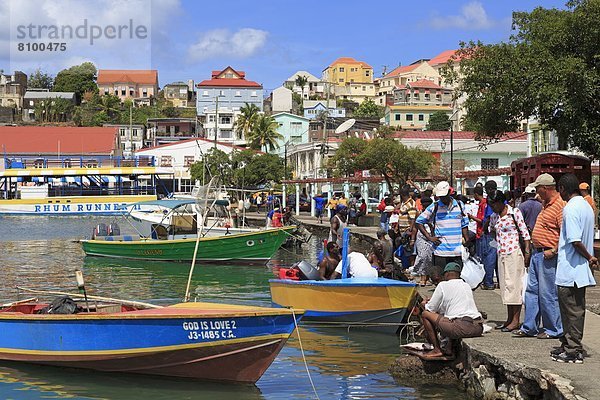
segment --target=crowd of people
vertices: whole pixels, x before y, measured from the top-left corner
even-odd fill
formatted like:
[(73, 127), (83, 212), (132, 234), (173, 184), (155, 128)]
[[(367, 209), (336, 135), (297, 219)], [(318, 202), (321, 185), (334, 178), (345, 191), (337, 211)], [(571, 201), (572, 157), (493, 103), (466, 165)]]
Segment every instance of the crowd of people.
[[(593, 270), (599, 266), (594, 254), (593, 243), (598, 216), (588, 183), (580, 183), (574, 174), (564, 174), (557, 183), (550, 174), (542, 174), (521, 193), (499, 191), (495, 181), (489, 180), (474, 187), (472, 199), (455, 193), (449, 183), (444, 181), (420, 191), (407, 185), (394, 194), (386, 194), (377, 208), (380, 214), (380, 229), (369, 255), (349, 252), (349, 272), (351, 276), (383, 276), (398, 279), (413, 279), (421, 286), (436, 285), (432, 299), (424, 302), (423, 322), (426, 336), (435, 349), (427, 356), (434, 358), (447, 357), (451, 350), (441, 348), (435, 333), (440, 332), (450, 339), (481, 335), (483, 321), (475, 306), (470, 286), (459, 278), (465, 257), (476, 257), (483, 265), (485, 275), (480, 286), (481, 290), (498, 290), (506, 310), (506, 319), (495, 328), (517, 337), (534, 337), (540, 339), (560, 339), (560, 345), (550, 355), (555, 362), (582, 363), (586, 355), (582, 345), (586, 288), (595, 284)], [(342, 231), (350, 223), (348, 202), (343, 196), (323, 203), (322, 211), (332, 204), (335, 209), (330, 224), (330, 235), (326, 254), (319, 266), (322, 279), (334, 279), (341, 274)]]

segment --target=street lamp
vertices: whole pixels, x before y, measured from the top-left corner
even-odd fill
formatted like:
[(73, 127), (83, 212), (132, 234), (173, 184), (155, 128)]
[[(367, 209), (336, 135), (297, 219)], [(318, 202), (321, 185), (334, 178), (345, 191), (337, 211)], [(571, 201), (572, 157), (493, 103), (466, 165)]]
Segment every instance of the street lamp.
[(453, 134), (453, 127), (454, 121), (453, 119), (459, 111), (458, 109), (452, 113), (449, 118), (450, 124), (450, 177), (449, 182), (451, 187), (453, 187)]

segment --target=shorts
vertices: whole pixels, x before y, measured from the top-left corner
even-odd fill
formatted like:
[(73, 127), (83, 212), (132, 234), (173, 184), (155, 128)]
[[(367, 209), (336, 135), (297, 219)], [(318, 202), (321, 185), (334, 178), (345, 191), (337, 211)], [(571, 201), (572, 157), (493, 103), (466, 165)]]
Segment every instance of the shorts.
[(433, 264), (430, 272), (428, 275), (441, 278), (443, 274), (443, 271), (446, 265), (451, 262), (454, 262), (458, 264), (462, 267), (463, 265), (462, 256), (449, 256), (451, 257), (438, 256), (434, 254), (433, 257)]
[(468, 338), (481, 336), (483, 332), (483, 322), (482, 318), (474, 319), (467, 317), (458, 318), (451, 320), (441, 315), (437, 318), (436, 327), (443, 336), (452, 339)]

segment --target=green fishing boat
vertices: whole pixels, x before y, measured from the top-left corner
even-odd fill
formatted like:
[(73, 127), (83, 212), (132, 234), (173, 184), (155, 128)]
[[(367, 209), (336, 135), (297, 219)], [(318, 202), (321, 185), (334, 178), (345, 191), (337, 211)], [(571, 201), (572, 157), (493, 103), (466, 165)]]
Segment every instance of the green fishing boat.
[(130, 235), (118, 236), (104, 236), (86, 240), (79, 240), (86, 255), (119, 258), (150, 260), (181, 261), (190, 262), (193, 258), (196, 244), (198, 240), (197, 260), (208, 262), (225, 262), (230, 261), (256, 263), (264, 263), (272, 257), (277, 250), (286, 240), (295, 228), (293, 225), (280, 228), (263, 229), (252, 232), (208, 237), (167, 240), (156, 239)]

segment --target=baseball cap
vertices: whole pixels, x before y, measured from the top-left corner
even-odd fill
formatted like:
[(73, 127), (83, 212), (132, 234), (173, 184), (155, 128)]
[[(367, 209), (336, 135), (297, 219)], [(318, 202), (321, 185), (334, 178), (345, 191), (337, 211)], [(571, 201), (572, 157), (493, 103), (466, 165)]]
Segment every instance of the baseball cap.
[(395, 210), (394, 206), (389, 205), (385, 207), (384, 212), (393, 212)]
[(530, 185), (529, 185), (525, 188), (524, 192), (527, 193), (536, 193), (536, 188), (534, 186)]
[(556, 185), (556, 182), (553, 176), (547, 173), (546, 173), (539, 175), (534, 182), (529, 185), (530, 186), (534, 187), (534, 188), (538, 186), (552, 186)]
[(399, 215), (397, 214), (392, 214), (390, 217), (389, 222), (391, 224), (400, 222), (399, 221)]
[(450, 272), (461, 272), (462, 268), (458, 263), (454, 262), (449, 262), (451, 263), (446, 264), (445, 269), (444, 267), (443, 273)]
[(446, 181), (440, 181), (436, 186), (434, 191), (434, 195), (440, 197), (447, 196), (450, 190), (450, 184)]
[(581, 184), (580, 182), (579, 189), (582, 190), (589, 190), (590, 186), (588, 183), (584, 182), (582, 182)]

